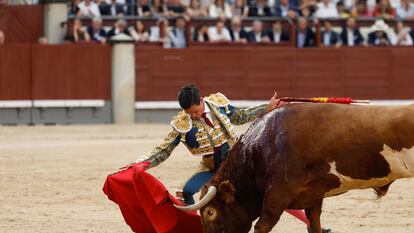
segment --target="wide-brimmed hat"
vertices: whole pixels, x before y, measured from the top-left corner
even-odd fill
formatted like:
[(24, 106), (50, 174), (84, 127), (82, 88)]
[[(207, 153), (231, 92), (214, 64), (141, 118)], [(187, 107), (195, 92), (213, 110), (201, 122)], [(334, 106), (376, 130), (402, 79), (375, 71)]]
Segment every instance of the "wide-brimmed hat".
[(374, 24), (371, 26), (371, 30), (374, 31), (385, 31), (390, 27), (383, 21), (385, 20), (380, 19), (378, 20), (376, 20)]

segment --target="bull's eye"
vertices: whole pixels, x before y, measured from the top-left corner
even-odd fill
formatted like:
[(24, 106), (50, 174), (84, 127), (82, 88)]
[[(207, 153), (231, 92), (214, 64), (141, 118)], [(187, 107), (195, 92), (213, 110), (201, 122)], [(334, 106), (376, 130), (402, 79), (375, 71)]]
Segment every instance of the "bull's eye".
[(217, 210), (211, 207), (206, 207), (204, 211), (203, 212), (203, 216), (205, 220), (210, 221), (214, 221), (216, 219), (217, 215)]

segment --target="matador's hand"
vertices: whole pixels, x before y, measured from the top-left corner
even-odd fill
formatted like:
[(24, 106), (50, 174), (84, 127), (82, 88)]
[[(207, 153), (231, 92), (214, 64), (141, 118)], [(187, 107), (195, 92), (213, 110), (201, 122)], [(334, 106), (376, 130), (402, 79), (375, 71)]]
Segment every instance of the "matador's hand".
[(277, 92), (275, 92), (273, 96), (270, 100), (267, 107), (267, 112), (269, 112), (276, 108), (279, 102), (279, 99), (277, 99)]

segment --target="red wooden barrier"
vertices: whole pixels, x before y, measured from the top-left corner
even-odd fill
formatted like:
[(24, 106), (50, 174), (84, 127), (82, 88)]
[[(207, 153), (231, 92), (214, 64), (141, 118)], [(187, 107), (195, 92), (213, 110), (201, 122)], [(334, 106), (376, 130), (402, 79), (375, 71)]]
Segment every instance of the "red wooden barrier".
[(322, 96), (347, 96), (366, 99), (414, 99), (414, 69), (410, 69), (410, 64), (414, 64), (414, 48), (343, 48), (339, 49), (329, 48), (296, 49), (292, 48), (261, 46), (245, 46), (241, 45), (228, 47), (218, 46), (193, 47), (183, 50), (155, 48), (147, 48), (140, 46), (136, 48), (136, 72), (137, 84), (136, 99), (140, 101), (149, 100), (174, 100), (180, 86), (190, 83), (198, 85), (204, 94), (221, 91), (233, 99), (268, 99), (276, 89), (280, 96), (305, 97)]

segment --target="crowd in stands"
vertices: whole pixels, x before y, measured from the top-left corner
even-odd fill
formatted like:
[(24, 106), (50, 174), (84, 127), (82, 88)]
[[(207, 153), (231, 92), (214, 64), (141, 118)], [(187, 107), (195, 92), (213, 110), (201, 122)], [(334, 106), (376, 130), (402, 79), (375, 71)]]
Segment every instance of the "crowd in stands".
[(381, 17), (387, 19), (395, 18), (406, 19), (414, 19), (414, 4), (413, 0), (94, 0), (73, 0), (70, 5), (70, 14), (78, 16), (89, 16), (93, 17), (106, 16), (117, 16), (121, 15), (132, 16), (153, 16), (160, 17), (179, 16), (200, 17), (227, 18), (229, 19), (235, 16), (246, 17), (288, 17), (292, 18), (299, 17), (336, 18), (361, 17)]

